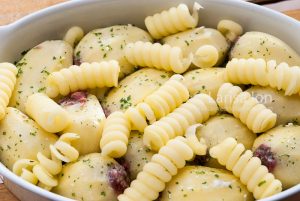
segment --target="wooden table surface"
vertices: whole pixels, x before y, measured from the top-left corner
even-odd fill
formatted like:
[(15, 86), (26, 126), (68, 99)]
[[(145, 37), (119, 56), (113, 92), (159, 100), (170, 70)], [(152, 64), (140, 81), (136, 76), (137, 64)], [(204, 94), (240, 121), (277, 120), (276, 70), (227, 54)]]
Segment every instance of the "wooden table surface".
[[(0, 25), (5, 25), (10, 23), (28, 14), (43, 8), (59, 3), (66, 1), (67, 0), (0, 0)], [(293, 9), (289, 10), (289, 9), (282, 11), (281, 8), (281, 4), (279, 4), (274, 6), (275, 8), (292, 17), (296, 19), (300, 20), (300, 6), (295, 9), (294, 5), (289, 6)], [(17, 199), (6, 189), (4, 185), (0, 183), (0, 200), (3, 201), (16, 201), (19, 199)], [(1, 183), (1, 179), (0, 177), (0, 181)], [(273, 9), (273, 4), (272, 7)]]

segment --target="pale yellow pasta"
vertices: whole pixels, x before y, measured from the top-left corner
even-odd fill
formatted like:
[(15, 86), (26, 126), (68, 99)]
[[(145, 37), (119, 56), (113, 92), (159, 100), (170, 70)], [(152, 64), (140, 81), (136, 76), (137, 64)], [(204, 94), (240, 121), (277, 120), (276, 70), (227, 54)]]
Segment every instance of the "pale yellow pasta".
[(195, 53), (193, 57), (193, 64), (197, 66), (197, 67), (206, 68), (213, 67), (218, 62), (219, 58), (219, 53), (217, 49), (217, 48), (212, 45), (204, 45), (200, 47), (199, 47)]
[(84, 32), (82, 28), (78, 26), (73, 26), (75, 27), (71, 27), (66, 33), (63, 40), (70, 44), (73, 47), (83, 38), (84, 34)]
[(289, 96), (295, 94), (300, 94), (300, 66), (294, 66), (290, 67), (287, 63), (283, 63), (277, 64), (275, 60), (266, 61), (262, 59), (251, 59), (234, 59), (229, 62), (226, 67), (226, 72), (228, 80), (233, 83), (240, 84), (250, 84), (264, 86), (269, 86), (278, 90), (285, 90), (285, 95)]
[(18, 71), (16, 67), (13, 64), (9, 63), (0, 63), (0, 120), (4, 118), (6, 112), (6, 108), (8, 104), (16, 83), (16, 76)]
[(49, 132), (55, 133), (64, 130), (70, 123), (70, 118), (67, 112), (59, 105), (54, 101), (44, 94), (42, 93), (36, 93), (30, 96), (29, 96), (26, 102), (25, 106), (25, 110), (28, 115), (33, 119), (44, 129)]
[(49, 97), (53, 98), (60, 94), (65, 96), (72, 92), (80, 90), (90, 89), (98, 87), (100, 88), (105, 87), (112, 87), (118, 85), (118, 80), (120, 69), (118, 62), (114, 60), (109, 61), (104, 61), (99, 63), (95, 62), (91, 63), (83, 63), (79, 66), (74, 65), (68, 68), (60, 70), (61, 71), (51, 73), (48, 77), (46, 83), (46, 88), (47, 86), (46, 92)]
[(160, 39), (166, 36), (177, 33), (181, 31), (184, 31), (188, 29), (196, 27), (198, 23), (198, 10), (203, 7), (201, 7), (198, 3), (194, 3), (193, 11), (192, 15), (190, 14), (189, 9), (186, 4), (180, 4), (176, 7), (173, 7), (168, 10), (163, 11), (152, 16), (148, 16), (145, 20), (145, 24), (148, 30), (152, 37), (156, 39)]
[(220, 107), (228, 112), (233, 114), (237, 118), (238, 118), (251, 130), (255, 133), (259, 133), (264, 132), (268, 130), (276, 125), (277, 115), (269, 109), (267, 109), (264, 105), (259, 103), (257, 99), (251, 96), (250, 92), (243, 92), (240, 87), (231, 85), (230, 83), (224, 83), (220, 88), (218, 92), (217, 98), (217, 102)]
[(217, 28), (226, 38), (232, 42), (236, 40), (241, 34), (242, 36), (243, 30), (243, 29), (241, 25), (231, 20), (222, 20), (218, 23)]
[(171, 139), (175, 138), (177, 136), (182, 136), (187, 128), (192, 125), (196, 123), (201, 123), (207, 120), (210, 116), (215, 114), (218, 110), (217, 104), (214, 99), (212, 99), (209, 95), (203, 94), (197, 94), (172, 112), (166, 116), (155, 122), (151, 125), (147, 126), (144, 131), (143, 141), (146, 146), (155, 151), (157, 151), (163, 146)]
[(245, 148), (243, 144), (239, 143), (233, 138), (228, 138), (219, 144), (211, 148), (209, 152), (212, 157), (217, 159), (220, 164), (226, 166), (227, 169), (233, 172), (234, 175), (240, 178), (241, 182), (246, 185), (248, 190), (253, 193), (253, 194), (256, 199), (260, 199), (265, 198), (278, 193), (282, 191), (282, 185), (280, 181), (276, 179), (272, 173), (268, 173), (268, 169), (261, 164), (261, 160), (257, 157), (253, 157), (252, 151), (248, 150), (245, 151)]
[(178, 169), (183, 168), (185, 165), (187, 160), (192, 160), (195, 154), (200, 155), (206, 155), (206, 146), (204, 141), (199, 139), (195, 136), (195, 132), (190, 132), (186, 137), (178, 136), (174, 139), (172, 139), (165, 145), (159, 150), (158, 154), (153, 155), (150, 162), (144, 166), (142, 171), (138, 174), (136, 179), (132, 181), (130, 187), (125, 190), (124, 193), (117, 197), (119, 201), (135, 201), (139, 200), (148, 201), (157, 200), (159, 193), (165, 189), (165, 184), (170, 181), (172, 177), (178, 173)]
[(25, 180), (31, 183), (36, 184), (45, 189), (50, 191), (54, 187), (58, 185), (58, 181), (57, 180), (56, 175), (60, 173), (62, 169), (62, 162), (72, 162), (78, 159), (79, 154), (77, 150), (73, 146), (72, 148), (71, 142), (78, 139), (80, 137), (76, 134), (72, 133), (64, 133), (54, 145), (50, 145), (51, 155), (51, 159), (50, 159), (40, 152), (38, 152), (37, 157), (37, 161), (33, 160), (25, 159), (21, 159), (15, 162), (13, 168), (13, 172)]
[(125, 114), (122, 112), (117, 111), (109, 115), (105, 122), (102, 135), (100, 142), (101, 153), (106, 156), (112, 157), (113, 158), (117, 158), (121, 157), (125, 154), (127, 150), (128, 140), (130, 134), (131, 128), (130, 123)]
[(176, 73), (182, 73), (186, 71), (189, 67), (191, 63), (193, 58), (192, 53), (186, 58), (183, 57), (182, 50), (178, 47), (172, 47), (166, 44), (162, 45), (159, 43), (154, 43), (138, 41), (138, 42), (128, 44), (125, 49), (125, 55), (127, 60), (132, 64), (138, 66), (145, 67), (149, 67), (166, 70), (167, 71), (172, 71)]

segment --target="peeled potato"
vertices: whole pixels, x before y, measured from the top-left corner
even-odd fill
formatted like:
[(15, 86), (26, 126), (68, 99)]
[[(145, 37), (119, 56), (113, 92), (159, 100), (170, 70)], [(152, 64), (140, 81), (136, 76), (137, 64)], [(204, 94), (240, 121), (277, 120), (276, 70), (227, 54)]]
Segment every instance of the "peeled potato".
[(230, 53), (230, 58), (262, 58), (266, 60), (275, 60), (279, 63), (284, 62), (288, 63), (291, 66), (300, 66), (300, 56), (290, 47), (286, 43), (272, 35), (266, 33), (260, 32), (247, 32), (239, 38), (232, 49)]

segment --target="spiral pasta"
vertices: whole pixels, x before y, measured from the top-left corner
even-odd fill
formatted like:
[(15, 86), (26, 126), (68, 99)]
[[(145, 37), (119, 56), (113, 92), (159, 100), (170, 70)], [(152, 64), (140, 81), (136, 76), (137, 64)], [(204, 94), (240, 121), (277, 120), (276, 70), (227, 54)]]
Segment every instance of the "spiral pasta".
[(6, 108), (8, 104), (16, 83), (16, 76), (18, 71), (16, 67), (13, 64), (9, 63), (0, 63), (0, 120), (4, 118), (6, 112)]
[(226, 38), (232, 42), (236, 40), (241, 34), (242, 36), (243, 30), (243, 29), (240, 24), (237, 23), (233, 21), (229, 20), (222, 20), (218, 23), (217, 28)]
[(78, 159), (79, 154), (77, 150), (71, 145), (71, 142), (78, 139), (80, 137), (76, 134), (72, 133), (64, 133), (54, 145), (50, 145), (51, 155), (51, 159), (48, 158), (40, 152), (37, 155), (37, 160), (21, 159), (15, 162), (13, 168), (13, 172), (22, 178), (29, 182), (33, 184), (37, 184), (41, 187), (50, 190), (58, 184), (57, 178), (54, 176), (61, 172), (62, 168), (62, 162), (72, 162)]
[(213, 67), (218, 62), (219, 58), (219, 54), (218, 49), (211, 45), (204, 45), (200, 47), (199, 47), (195, 53), (194, 56), (193, 60), (193, 64), (197, 66), (197, 67), (206, 68)]
[(245, 148), (243, 144), (239, 143), (233, 138), (228, 138), (219, 144), (211, 148), (209, 152), (212, 157), (217, 159), (219, 163), (225, 166), (228, 170), (232, 171), (235, 176), (239, 177), (242, 183), (246, 185), (248, 190), (253, 193), (254, 197), (257, 199), (261, 199), (273, 195), (282, 191), (282, 185), (280, 181), (274, 178), (274, 174), (268, 173), (268, 168), (261, 164), (261, 160), (257, 157), (253, 157), (252, 151), (248, 150), (245, 151)]
[(25, 110), (28, 115), (32, 118), (44, 129), (49, 132), (55, 133), (63, 130), (68, 126), (70, 122), (70, 118), (67, 112), (59, 105), (54, 101), (44, 94), (40, 93), (36, 93), (30, 96), (29, 96), (26, 102), (25, 106)]
[(52, 98), (56, 97), (59, 94), (66, 96), (71, 92), (92, 88), (112, 87), (118, 85), (118, 80), (120, 69), (120, 67), (117, 61), (112, 60), (110, 61), (104, 61), (99, 63), (95, 62), (91, 63), (83, 63), (79, 66), (74, 65), (68, 68), (60, 70), (61, 71), (51, 73), (48, 77), (46, 83), (47, 90), (46, 91), (47, 95)]
[(178, 47), (172, 47), (166, 44), (162, 45), (158, 43), (154, 43), (138, 41), (138, 42), (128, 44), (125, 49), (125, 56), (128, 61), (132, 64), (137, 66), (146, 67), (151, 67), (168, 71), (172, 71), (176, 73), (182, 73), (186, 71), (189, 67), (193, 59), (192, 53), (187, 58), (183, 58), (182, 50)]
[[(169, 141), (159, 150), (158, 154), (153, 155), (150, 162), (146, 164), (143, 168), (142, 172), (139, 173), (134, 181), (132, 181), (130, 187), (125, 190), (124, 193), (118, 196), (118, 201), (134, 201), (138, 200), (149, 201), (155, 200), (159, 197), (159, 192), (163, 191), (165, 187), (165, 183), (169, 182), (173, 176), (177, 174), (178, 170), (179, 169), (184, 167), (187, 160), (191, 160), (195, 154), (200, 155), (205, 155), (207, 148), (203, 139), (198, 140), (195, 134), (196, 132), (191, 131), (186, 137), (179, 136)], [(199, 125), (195, 125), (192, 129), (193, 130)]]
[(258, 100), (251, 96), (251, 94), (247, 92), (242, 92), (241, 88), (237, 86), (233, 86), (232, 84), (228, 83), (224, 83), (220, 88), (218, 92), (217, 98), (217, 102), (220, 107), (228, 112), (233, 114), (237, 118), (238, 118), (250, 129), (255, 133), (260, 133), (268, 130), (273, 127), (276, 123), (277, 115), (270, 110), (265, 107), (264, 105), (259, 103)]
[(83, 38), (84, 34), (84, 32), (82, 28), (77, 26), (73, 26), (75, 27), (71, 27), (66, 33), (63, 40), (70, 44), (73, 47)]
[(118, 112), (118, 111), (109, 115), (105, 122), (105, 124), (103, 130), (102, 137), (100, 141), (100, 146), (103, 155), (112, 157), (113, 158), (117, 158), (121, 157), (126, 153), (127, 149), (128, 142), (128, 138), (130, 134), (131, 128), (130, 123), (127, 118), (125, 114), (122, 112)]
[(203, 7), (197, 3), (195, 3), (193, 8), (193, 12), (191, 16), (188, 8), (186, 4), (180, 4), (176, 7), (173, 7), (166, 11), (166, 10), (160, 13), (158, 13), (152, 16), (148, 16), (145, 20), (145, 24), (148, 30), (152, 37), (156, 39), (160, 39), (166, 36), (177, 33), (181, 31), (184, 31), (188, 29), (196, 27), (198, 23), (198, 10)]
[(203, 122), (208, 119), (210, 115), (213, 115), (217, 113), (218, 109), (217, 105), (214, 99), (212, 99), (209, 95), (203, 94), (198, 94), (176, 109), (171, 113), (150, 125), (145, 128), (144, 132), (143, 141), (146, 146), (155, 151), (157, 151), (163, 146), (171, 139), (175, 138), (177, 136), (182, 136), (187, 128), (192, 124), (199, 123)]
[(228, 80), (233, 83), (240, 84), (250, 84), (264, 86), (269, 86), (276, 89), (280, 90), (284, 90), (286, 95), (300, 94), (300, 66), (294, 66), (290, 67), (287, 63), (281, 63), (277, 65), (275, 60), (266, 61), (262, 59), (249, 59), (234, 59), (229, 62), (226, 67), (226, 72)]

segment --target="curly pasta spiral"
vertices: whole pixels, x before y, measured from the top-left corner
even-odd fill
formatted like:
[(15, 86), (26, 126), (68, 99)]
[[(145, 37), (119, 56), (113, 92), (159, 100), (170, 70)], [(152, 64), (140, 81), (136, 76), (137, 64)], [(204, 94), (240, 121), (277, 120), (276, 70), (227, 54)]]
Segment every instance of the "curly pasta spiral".
[(253, 98), (250, 93), (246, 92), (242, 92), (241, 88), (237, 86), (233, 86), (232, 84), (228, 83), (224, 83), (220, 88), (218, 92), (217, 98), (217, 102), (220, 107), (228, 112), (233, 114), (235, 117), (240, 119), (244, 124), (246, 124), (249, 129), (256, 133), (260, 133), (270, 129), (276, 124), (277, 115), (270, 110), (265, 107), (264, 105), (259, 103), (257, 99)]
[(54, 176), (61, 172), (62, 168), (62, 162), (71, 162), (75, 161), (79, 157), (79, 153), (70, 143), (80, 137), (76, 134), (72, 133), (64, 133), (54, 145), (50, 145), (51, 155), (51, 159), (47, 158), (46, 156), (39, 152), (37, 155), (37, 161), (33, 160), (25, 159), (21, 159), (16, 162), (13, 167), (13, 172), (22, 178), (29, 182), (33, 184), (37, 184), (41, 187), (50, 190), (54, 187), (58, 185), (57, 178)]
[(74, 65), (68, 68), (60, 70), (61, 71), (51, 73), (47, 79), (46, 85), (47, 89), (46, 92), (49, 97), (53, 98), (60, 94), (65, 96), (72, 92), (80, 90), (84, 90), (89, 88), (93, 88), (100, 87), (98, 88), (107, 87), (112, 87), (118, 85), (118, 80), (120, 69), (118, 62), (114, 60), (109, 61), (104, 61), (99, 63), (95, 62), (91, 63), (83, 63), (79, 66)]
[(100, 141), (100, 146), (103, 155), (109, 156), (113, 158), (117, 158), (121, 157), (126, 153), (127, 149), (128, 142), (128, 138), (130, 134), (131, 128), (130, 123), (126, 116), (123, 112), (115, 112), (111, 114), (110, 114), (106, 120), (105, 123), (103, 130), (102, 137)]
[(232, 42), (236, 40), (241, 34), (242, 36), (243, 30), (243, 29), (241, 25), (233, 21), (229, 20), (222, 20), (218, 23), (217, 28), (226, 38)]
[(195, 135), (195, 131), (191, 133), (185, 137), (179, 136), (167, 142), (167, 144), (161, 148), (157, 154), (153, 155), (150, 162), (145, 165), (142, 172), (139, 173), (136, 180), (132, 181), (130, 187), (125, 190), (124, 193), (117, 197), (119, 201), (134, 201), (138, 200), (149, 201), (155, 200), (159, 197), (159, 192), (163, 191), (165, 187), (165, 183), (169, 182), (173, 176), (177, 174), (178, 170), (179, 169), (184, 167), (187, 160), (191, 160), (195, 154), (200, 155), (205, 155), (207, 147), (204, 140), (200, 139), (200, 142)]
[(209, 95), (203, 94), (198, 94), (176, 109), (171, 113), (150, 125), (145, 128), (144, 132), (143, 141), (146, 146), (155, 151), (157, 151), (163, 146), (171, 139), (175, 138), (177, 136), (182, 136), (187, 128), (191, 125), (196, 123), (200, 123), (206, 121), (210, 115), (214, 115), (218, 110), (217, 104), (214, 99), (212, 99)]
[(253, 192), (254, 197), (257, 199), (261, 199), (275, 194), (281, 192), (282, 188), (282, 184), (279, 180), (275, 179), (273, 174), (269, 173), (267, 168), (261, 164), (261, 160), (257, 157), (253, 157), (253, 153), (249, 150), (245, 151), (245, 148), (243, 144), (239, 143), (233, 138), (228, 138), (219, 144), (211, 148), (209, 154), (210, 152), (211, 157), (216, 158), (220, 164), (225, 165), (227, 169), (232, 171), (235, 176), (239, 177), (242, 183), (245, 184), (250, 192)]
[(204, 45), (200, 47), (199, 47), (195, 53), (194, 56), (193, 60), (193, 64), (197, 66), (197, 67), (206, 68), (213, 67), (217, 62), (219, 58), (219, 53), (217, 49), (214, 46), (210, 45)]
[(9, 100), (12, 94), (16, 81), (16, 76), (18, 71), (15, 65), (14, 65), (10, 63), (0, 63), (0, 120), (4, 118), (6, 112), (6, 108), (9, 102)]
[(177, 7), (173, 7), (166, 11), (166, 10), (160, 13), (158, 13), (152, 16), (148, 16), (145, 20), (145, 24), (148, 30), (152, 37), (156, 39), (160, 39), (166, 36), (177, 33), (181, 31), (184, 31), (188, 29), (196, 27), (198, 23), (198, 10), (203, 7), (201, 7), (198, 3), (194, 3), (193, 11), (192, 15), (191, 15), (187, 6), (188, 5), (182, 4), (178, 5)]
[(189, 67), (191, 63), (193, 58), (192, 53), (187, 58), (183, 58), (182, 51), (179, 47), (172, 47), (166, 44), (164, 45), (157, 43), (143, 42), (139, 41), (135, 43), (130, 43), (126, 46), (125, 51), (125, 55), (127, 60), (132, 64), (137, 66), (146, 67), (151, 67), (168, 71), (172, 71), (176, 73), (182, 73), (186, 71)]
[(83, 38), (84, 34), (84, 32), (82, 28), (77, 26), (74, 26), (69, 29), (65, 35), (63, 40), (70, 44), (73, 47)]

